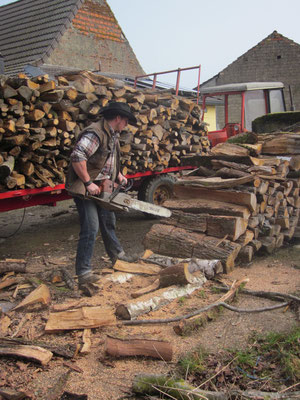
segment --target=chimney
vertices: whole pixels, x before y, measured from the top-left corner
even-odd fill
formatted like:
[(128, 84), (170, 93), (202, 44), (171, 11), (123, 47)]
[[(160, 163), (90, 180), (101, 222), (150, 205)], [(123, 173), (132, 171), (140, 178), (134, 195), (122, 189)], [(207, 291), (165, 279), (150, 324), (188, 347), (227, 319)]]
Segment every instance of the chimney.
[(1, 54), (0, 52), (0, 74), (4, 74), (4, 58)]

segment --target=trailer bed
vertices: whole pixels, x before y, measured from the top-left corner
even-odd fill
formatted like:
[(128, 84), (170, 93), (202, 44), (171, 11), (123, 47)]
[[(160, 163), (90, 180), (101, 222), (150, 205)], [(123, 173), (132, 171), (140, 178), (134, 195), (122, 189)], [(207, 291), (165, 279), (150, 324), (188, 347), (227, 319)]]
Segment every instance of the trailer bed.
[[(60, 184), (53, 187), (48, 186), (40, 188), (13, 190), (0, 193), (0, 212), (3, 212), (40, 205), (56, 206), (56, 203), (60, 201), (71, 199), (71, 197), (67, 192), (65, 188), (65, 184)], [(167, 168), (161, 171), (148, 171), (125, 176), (128, 179), (132, 179), (137, 183), (148, 177), (177, 172), (184, 170), (194, 169), (196, 167), (185, 166), (180, 167), (175, 167)]]

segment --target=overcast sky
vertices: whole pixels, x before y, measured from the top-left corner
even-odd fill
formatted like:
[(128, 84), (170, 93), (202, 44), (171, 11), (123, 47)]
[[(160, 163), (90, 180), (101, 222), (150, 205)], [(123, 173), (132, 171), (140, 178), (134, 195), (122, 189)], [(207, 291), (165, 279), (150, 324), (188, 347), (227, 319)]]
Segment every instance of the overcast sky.
[[(201, 64), (201, 82), (209, 79), (269, 35), (275, 30), (292, 40), (300, 45), (300, 0), (254, 0), (250, 1), (240, 0), (214, 0), (210, 1), (196, 0), (107, 0), (143, 69), (146, 73), (150, 73), (194, 66)], [(197, 85), (197, 70), (189, 72), (183, 72), (181, 80), (182, 86), (193, 87)], [(176, 74), (164, 76), (163, 81), (176, 84)], [(0, 0), (0, 6), (13, 2), (8, 0)]]

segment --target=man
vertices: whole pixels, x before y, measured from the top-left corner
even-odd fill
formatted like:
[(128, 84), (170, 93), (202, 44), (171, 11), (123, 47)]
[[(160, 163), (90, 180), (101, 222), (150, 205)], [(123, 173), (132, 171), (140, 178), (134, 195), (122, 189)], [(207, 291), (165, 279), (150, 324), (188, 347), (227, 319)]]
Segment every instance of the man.
[(70, 158), (70, 163), (66, 183), (66, 188), (73, 197), (79, 214), (80, 230), (75, 267), (79, 285), (98, 281), (100, 276), (93, 274), (91, 264), (94, 246), (99, 227), (107, 254), (113, 263), (118, 259), (133, 261), (125, 253), (116, 235), (115, 229), (116, 219), (114, 212), (102, 208), (95, 202), (86, 198), (86, 194), (97, 195), (101, 193), (101, 183), (106, 179), (126, 185), (128, 179), (120, 173), (120, 149), (118, 137), (120, 132), (127, 126), (128, 122), (136, 123), (136, 119), (127, 104), (119, 102), (112, 102), (100, 111), (101, 117), (99, 121), (88, 126), (80, 133)]

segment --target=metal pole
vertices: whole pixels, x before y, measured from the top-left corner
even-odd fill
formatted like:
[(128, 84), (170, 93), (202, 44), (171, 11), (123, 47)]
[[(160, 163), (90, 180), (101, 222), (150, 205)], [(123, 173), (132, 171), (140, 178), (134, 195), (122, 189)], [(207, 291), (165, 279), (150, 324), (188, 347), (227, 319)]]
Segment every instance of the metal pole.
[(179, 67), (177, 73), (176, 89), (176, 95), (178, 95), (179, 87), (180, 77), (181, 71)]
[(242, 92), (242, 100), (241, 117), (241, 124), (242, 130), (244, 133), (245, 127), (244, 128), (245, 119), (245, 92)]
[(156, 85), (157, 78), (157, 74), (154, 74), (153, 85), (152, 86), (152, 90), (154, 90)]
[(199, 65), (198, 76), (197, 92), (197, 104), (199, 104), (200, 87), (200, 79), (201, 65)]
[(228, 123), (228, 94), (226, 94), (225, 97), (225, 125), (229, 124)]

